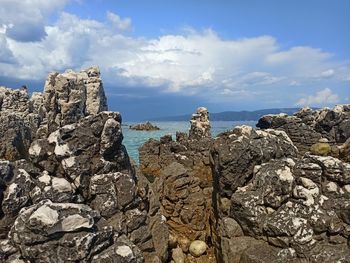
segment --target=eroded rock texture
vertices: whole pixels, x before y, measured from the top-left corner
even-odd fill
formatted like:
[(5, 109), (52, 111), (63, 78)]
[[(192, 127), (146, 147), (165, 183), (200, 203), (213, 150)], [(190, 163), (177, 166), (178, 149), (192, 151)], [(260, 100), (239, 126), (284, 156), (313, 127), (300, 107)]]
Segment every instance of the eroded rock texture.
[(28, 149), (32, 140), (35, 138), (35, 134), (41, 121), (41, 116), (34, 111), (26, 88), (22, 87), (21, 89), (13, 90), (4, 87), (0, 87), (0, 135), (1, 133), (0, 142), (0, 158), (13, 161), (19, 159), (28, 157)]
[(217, 220), (214, 229), (217, 258), (219, 262), (345, 262), (350, 261), (350, 251), (347, 244), (350, 226), (347, 216), (349, 193), (347, 189), (350, 176), (350, 164), (329, 156), (320, 156), (307, 154), (303, 156), (298, 156), (298, 151), (284, 131), (270, 130), (256, 130), (243, 126), (221, 135), (215, 141), (211, 154), (213, 163), (214, 181), (214, 209)]
[(272, 128), (273, 129), (284, 130), (302, 154), (309, 151), (312, 145), (318, 143), (321, 138), (326, 138), (333, 147), (331, 155), (346, 160), (349, 149), (348, 144), (342, 146), (350, 136), (350, 105), (337, 105), (332, 109), (326, 108), (318, 110), (313, 110), (309, 108), (303, 108), (292, 116), (289, 116), (285, 114), (263, 116), (258, 122), (257, 127), (264, 129)]
[[(211, 237), (210, 220), (212, 208), (212, 173), (209, 160), (209, 150), (212, 143), (210, 136), (210, 128), (207, 109), (199, 108), (194, 116), (195, 121), (191, 122), (190, 139), (188, 134), (184, 133), (177, 133), (175, 142), (170, 136), (163, 136), (159, 141), (151, 139), (140, 148), (140, 171), (152, 180), (155, 180), (153, 184), (158, 194), (161, 207), (161, 213), (165, 218), (171, 234), (171, 245), (174, 249), (172, 253), (174, 260), (181, 262), (182, 259), (188, 262), (213, 262), (214, 258), (210, 250), (204, 255), (197, 258), (192, 256), (189, 252), (190, 243), (196, 240), (201, 240), (211, 244)], [(181, 248), (182, 254), (176, 248), (176, 247)]]
[(156, 195), (149, 183), (141, 174), (137, 176), (122, 142), (121, 117), (119, 113), (106, 111), (107, 105), (98, 68), (90, 68), (79, 73), (68, 71), (62, 74), (54, 73), (50, 74), (44, 88), (44, 93), (34, 93), (30, 99), (25, 88), (20, 90), (0, 89), (0, 116), (1, 120), (0, 169), (0, 262), (144, 262), (165, 262), (168, 257), (168, 228), (160, 212), (160, 204)]

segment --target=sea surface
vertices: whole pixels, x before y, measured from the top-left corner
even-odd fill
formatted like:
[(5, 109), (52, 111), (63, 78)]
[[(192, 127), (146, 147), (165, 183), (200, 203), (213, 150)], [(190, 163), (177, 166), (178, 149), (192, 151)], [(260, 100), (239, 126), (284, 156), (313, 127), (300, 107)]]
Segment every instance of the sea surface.
[[(123, 143), (126, 147), (129, 155), (135, 162), (139, 163), (139, 157), (138, 148), (143, 144), (150, 138), (158, 139), (164, 135), (171, 134), (174, 140), (177, 131), (184, 132), (188, 133), (190, 126), (190, 121), (179, 121), (177, 122), (151, 122), (160, 128), (160, 130), (154, 131), (138, 131), (129, 129), (129, 126), (136, 124), (140, 122), (125, 122), (122, 127), (124, 138)], [(213, 138), (222, 132), (230, 130), (236, 126), (243, 125), (248, 125), (254, 127), (257, 121), (211, 121), (212, 133)]]

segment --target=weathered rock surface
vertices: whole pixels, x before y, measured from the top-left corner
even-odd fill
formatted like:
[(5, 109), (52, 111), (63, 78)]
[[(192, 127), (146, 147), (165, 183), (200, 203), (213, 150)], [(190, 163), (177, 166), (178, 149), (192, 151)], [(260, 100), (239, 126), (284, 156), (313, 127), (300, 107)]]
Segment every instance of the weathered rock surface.
[(270, 130), (255, 130), (243, 126), (221, 135), (215, 140), (211, 153), (213, 165), (214, 187), (214, 212), (217, 218), (215, 227), (214, 244), (217, 249), (216, 253), (218, 262), (320, 262), (335, 262), (339, 260), (345, 262), (350, 261), (350, 251), (347, 246), (349, 223), (347, 210), (348, 188), (348, 178), (350, 174), (350, 164), (333, 157), (307, 154), (303, 156), (298, 156), (298, 151), (284, 131)]
[[(189, 247), (192, 241), (197, 240), (210, 243), (211, 237), (210, 220), (212, 209), (212, 173), (209, 158), (209, 150), (212, 143), (210, 136), (210, 128), (207, 110), (201, 108), (197, 111), (195, 119), (199, 122), (192, 122), (192, 126), (197, 126), (191, 128), (192, 137), (191, 140), (186, 133), (177, 133), (175, 142), (170, 136), (163, 136), (159, 141), (151, 139), (140, 148), (140, 171), (153, 181), (154, 186), (159, 198), (162, 215), (166, 217), (166, 222), (169, 227), (172, 247), (180, 247), (185, 254), (186, 258), (185, 262), (197, 262), (196, 258), (191, 256), (189, 252)], [(213, 255), (209, 253), (198, 258), (198, 262), (213, 262), (209, 258)], [(180, 260), (181, 256), (177, 255), (175, 260)], [(199, 127), (202, 127), (200, 132), (198, 131)]]
[(293, 116), (277, 115), (264, 116), (257, 125), (264, 130), (256, 130), (247, 126), (238, 127), (211, 139), (208, 109), (198, 108), (192, 119), (189, 134), (177, 133), (175, 142), (169, 135), (158, 140), (150, 140), (140, 148), (140, 171), (131, 164), (126, 150), (122, 143), (121, 116), (118, 112), (108, 112), (99, 70), (94, 67), (78, 72), (50, 73), (43, 93), (33, 93), (30, 99), (26, 87), (16, 90), (0, 87), (0, 262), (8, 263), (51, 262), (147, 262), (206, 263), (219, 262), (260, 263), (303, 262), (350, 262), (350, 250), (348, 246), (350, 235), (350, 167), (349, 104), (315, 111), (303, 109)]
[(129, 126), (129, 128), (133, 130), (146, 131), (151, 131), (160, 130), (160, 128), (155, 125), (151, 124), (153, 123), (147, 122), (145, 123), (143, 123)]
[(31, 142), (33, 139), (41, 121), (40, 115), (34, 112), (26, 87), (24, 88), (13, 90), (4, 87), (0, 87), (0, 135), (1, 133), (0, 142), (0, 158), (13, 161), (19, 159), (28, 157), (27, 153)]
[(343, 157), (340, 152), (344, 151), (343, 148), (337, 149), (339, 145), (344, 143), (350, 136), (350, 105), (336, 105), (333, 109), (325, 108), (318, 110), (313, 110), (309, 108), (303, 108), (292, 116), (288, 116), (287, 114), (271, 115), (263, 116), (258, 122), (257, 127), (264, 129), (273, 129), (284, 130), (288, 135), (300, 152), (302, 154), (309, 151), (311, 146), (319, 142), (320, 138), (327, 138), (330, 144), (335, 146), (331, 154), (333, 157)]
[(191, 121), (191, 125), (189, 133), (189, 139), (200, 139), (204, 137), (211, 137), (211, 128), (209, 118), (209, 113), (207, 109), (203, 107), (199, 107), (196, 111), (197, 112), (192, 115)]
[(78, 73), (73, 71), (69, 70), (62, 74), (56, 73), (50, 73), (46, 81), (43, 95), (44, 109), (46, 115), (47, 123), (46, 127), (40, 131), (48, 134), (54, 131), (59, 127), (69, 124), (74, 123), (83, 117), (97, 114), (108, 109), (103, 87), (100, 77), (100, 70), (96, 67), (92, 67)]
[(50, 74), (44, 89), (44, 94), (34, 93), (30, 99), (26, 89), (14, 90), (0, 87), (0, 117), (2, 121), (0, 127), (0, 262), (138, 262), (165, 262), (168, 257), (168, 228), (160, 212), (160, 204), (158, 198), (146, 178), (135, 173), (135, 169), (131, 164), (125, 148), (122, 143), (121, 116), (118, 112), (108, 112), (106, 101), (98, 68), (90, 68), (79, 73), (68, 71), (62, 74), (54, 73)]

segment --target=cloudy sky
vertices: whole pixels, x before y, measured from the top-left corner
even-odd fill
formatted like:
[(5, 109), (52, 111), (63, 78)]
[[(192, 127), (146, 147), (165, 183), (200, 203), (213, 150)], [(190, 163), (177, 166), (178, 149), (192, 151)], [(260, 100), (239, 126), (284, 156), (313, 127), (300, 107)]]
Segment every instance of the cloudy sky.
[(207, 106), (211, 112), (230, 110), (250, 110), (266, 108), (306, 106), (332, 106), (338, 103), (350, 103), (350, 1), (346, 0), (209, 0), (144, 0), (0, 0), (0, 85), (16, 87), (26, 83), (30, 90), (42, 90), (48, 72), (55, 71), (61, 72), (68, 68), (78, 70), (95, 64), (100, 67), (111, 110), (121, 111), (126, 120), (137, 120), (160, 116), (189, 113), (199, 106)]

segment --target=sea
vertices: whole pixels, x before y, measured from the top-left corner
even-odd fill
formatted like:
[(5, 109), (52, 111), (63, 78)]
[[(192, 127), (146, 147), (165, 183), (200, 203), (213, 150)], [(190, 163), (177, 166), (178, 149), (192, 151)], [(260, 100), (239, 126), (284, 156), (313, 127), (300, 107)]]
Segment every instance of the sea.
[[(129, 126), (136, 124), (140, 122), (127, 122), (123, 123), (122, 128), (123, 133), (124, 137), (123, 143), (127, 150), (130, 157), (137, 163), (139, 163), (139, 155), (138, 148), (151, 138), (158, 139), (163, 136), (168, 134), (172, 135), (172, 136), (175, 141), (175, 136), (177, 131), (184, 132), (188, 133), (190, 126), (190, 121), (175, 121), (167, 122), (163, 121), (161, 122), (151, 122), (160, 128), (160, 130), (154, 131), (138, 131), (129, 129)], [(253, 127), (255, 127), (257, 121), (211, 121), (211, 126), (212, 136), (215, 137), (219, 134), (226, 131), (232, 130), (235, 126), (246, 125)]]

